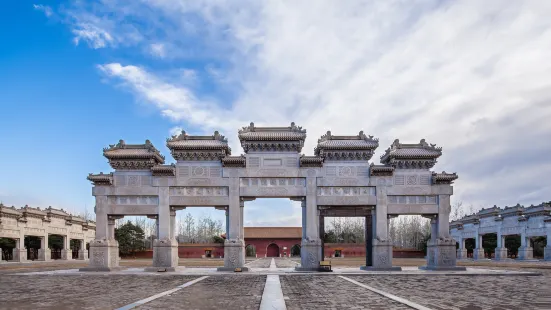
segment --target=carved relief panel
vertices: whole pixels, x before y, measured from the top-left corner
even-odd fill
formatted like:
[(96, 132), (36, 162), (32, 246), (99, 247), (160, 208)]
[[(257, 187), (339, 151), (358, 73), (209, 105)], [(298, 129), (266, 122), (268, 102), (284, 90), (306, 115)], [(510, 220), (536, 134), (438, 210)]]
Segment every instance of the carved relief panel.
[(228, 196), (228, 187), (219, 186), (211, 187), (197, 187), (192, 186), (188, 187), (171, 187), (169, 192), (171, 196), (219, 196), (217, 197), (224, 196)]
[(178, 177), (189, 178), (202, 178), (221, 177), (222, 168), (215, 166), (177, 166), (177, 173)]
[(325, 168), (326, 176), (341, 177), (369, 177), (369, 167), (365, 166), (329, 166)]
[(388, 200), (388, 203), (391, 204), (436, 204), (437, 202), (437, 198), (436, 196), (414, 195), (407, 196), (395, 195), (389, 195), (387, 196)]
[(247, 187), (264, 187), (285, 186), (305, 186), (305, 178), (240, 178), (240, 186)]
[(317, 195), (320, 196), (376, 196), (376, 187), (317, 187)]
[(395, 175), (394, 178), (394, 185), (401, 186), (414, 186), (418, 185), (429, 186), (430, 184), (430, 175), (424, 174), (408, 174), (406, 175)]
[(108, 198), (109, 204), (122, 205), (158, 205), (158, 197), (156, 196), (111, 196)]
[(115, 175), (114, 178), (115, 182), (115, 186), (126, 187), (131, 187), (150, 186), (151, 184), (151, 176), (143, 175)]

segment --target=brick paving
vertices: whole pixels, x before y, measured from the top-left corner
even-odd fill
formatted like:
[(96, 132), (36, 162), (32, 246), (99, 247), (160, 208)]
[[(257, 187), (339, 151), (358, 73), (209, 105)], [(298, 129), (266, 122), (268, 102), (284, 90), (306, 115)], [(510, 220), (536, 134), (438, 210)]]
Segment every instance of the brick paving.
[(472, 310), (477, 309), (481, 310), (514, 309), (551, 309), (551, 272), (547, 272), (542, 276), (494, 276), (490, 277), (480, 276), (354, 276), (348, 277), (362, 283), (436, 310)]
[[(276, 258), (275, 261), (277, 268), (293, 268), (299, 265), (293, 260), (289, 258)], [(300, 261), (299, 262), (300, 264)]]
[(402, 304), (394, 301), (335, 276), (305, 275), (291, 275), (287, 276), (280, 276), (280, 280), (284, 298), (286, 298), (286, 305), (288, 310), (299, 309), (313, 309), (317, 310), (326, 309), (370, 309), (379, 310), (412, 309)]
[(266, 280), (266, 276), (236, 275), (228, 275), (226, 276), (212, 276), (193, 285), (185, 288), (170, 295), (158, 299), (137, 308), (138, 309), (226, 309), (230, 310), (237, 309), (258, 309), (260, 305), (262, 294)]
[(61, 310), (68, 309), (113, 309), (170, 289), (196, 278), (195, 276), (153, 276), (149, 275), (139, 276), (113, 275), (54, 275), (15, 275), (1, 274), (0, 279), (0, 309), (57, 309)]

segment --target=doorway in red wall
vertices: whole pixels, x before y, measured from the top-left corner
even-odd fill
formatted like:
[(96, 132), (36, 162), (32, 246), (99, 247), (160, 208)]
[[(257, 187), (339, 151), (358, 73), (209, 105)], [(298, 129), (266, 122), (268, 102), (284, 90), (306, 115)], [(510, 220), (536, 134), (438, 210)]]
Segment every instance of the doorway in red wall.
[(279, 247), (277, 244), (271, 243), (273, 244), (269, 244), (267, 248), (267, 257), (279, 257)]

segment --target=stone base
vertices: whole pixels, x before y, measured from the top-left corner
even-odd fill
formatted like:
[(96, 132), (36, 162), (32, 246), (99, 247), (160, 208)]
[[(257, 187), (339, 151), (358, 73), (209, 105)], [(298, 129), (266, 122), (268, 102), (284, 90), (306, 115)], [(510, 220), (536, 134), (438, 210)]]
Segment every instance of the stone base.
[(143, 269), (145, 270), (143, 271), (148, 272), (172, 272), (176, 271), (176, 268), (174, 267), (147, 267)]
[(466, 259), (468, 258), (467, 249), (457, 249), (456, 251), (456, 255), (457, 259)]
[(83, 267), (78, 269), (80, 270), (78, 271), (85, 272), (106, 272), (115, 271), (119, 271), (123, 269), (122, 267)]
[(228, 267), (219, 267), (218, 266), (217, 271), (224, 271), (229, 272), (227, 271), (234, 272), (240, 272), (235, 270), (237, 269), (235, 268), (239, 268), (241, 272), (246, 272), (251, 270), (247, 267), (238, 267), (234, 268)]
[(88, 251), (86, 250), (79, 250), (78, 255), (78, 260), (88, 260)]
[(484, 250), (483, 248), (475, 248), (473, 251), (473, 257), (475, 260), (479, 260), (486, 259), (485, 255)]
[(388, 240), (383, 240), (373, 239), (372, 252), (372, 264), (373, 264), (372, 268), (377, 269), (382, 269), (380, 270), (386, 269), (393, 268), (392, 263), (392, 242)]
[(90, 242), (90, 255), (89, 268), (95, 270), (85, 270), (88, 271), (109, 271), (113, 268), (119, 267), (119, 257), (118, 242), (115, 240), (97, 239)]
[(61, 259), (64, 260), (72, 260), (72, 250), (68, 249), (63, 249), (65, 250), (61, 250)]
[(301, 268), (295, 270), (306, 271), (318, 271), (319, 267), (320, 261), (323, 260), (321, 254), (321, 239), (312, 239), (306, 238), (308, 239), (302, 239), (301, 244), (301, 265), (296, 268)]
[(427, 263), (426, 267), (430, 270), (446, 270), (442, 268), (456, 268), (456, 241), (452, 238), (440, 238), (433, 241), (429, 241), (427, 247)]
[(153, 268), (159, 269), (160, 268), (168, 268), (173, 269), (178, 266), (179, 259), (178, 254), (178, 242), (174, 239), (155, 239), (153, 243)]
[(551, 261), (551, 246), (546, 246), (544, 249), (544, 260), (547, 261)]
[(13, 260), (11, 261), (16, 262), (23, 262), (27, 261), (27, 251), (26, 249), (22, 249), (14, 248), (12, 251)]
[(240, 239), (231, 239), (225, 240), (224, 247), (224, 268), (226, 268), (233, 271), (236, 268), (243, 268), (245, 263), (245, 259), (244, 250), (245, 247), (244, 240)]
[(519, 247), (518, 252), (518, 259), (521, 260), (532, 260), (533, 258), (533, 248), (531, 247)]
[(422, 270), (441, 271), (466, 271), (466, 267), (460, 266), (421, 266), (418, 268)]
[(38, 260), (41, 261), (50, 261), (51, 259), (51, 250), (49, 249), (39, 249), (38, 252)]
[(385, 268), (370, 266), (362, 266), (361, 265), (360, 270), (367, 271), (402, 271), (402, 268), (398, 266), (393, 266)]
[(495, 260), (504, 260), (508, 259), (507, 256), (508, 252), (507, 248), (503, 247), (501, 248), (495, 248), (495, 252), (494, 257)]

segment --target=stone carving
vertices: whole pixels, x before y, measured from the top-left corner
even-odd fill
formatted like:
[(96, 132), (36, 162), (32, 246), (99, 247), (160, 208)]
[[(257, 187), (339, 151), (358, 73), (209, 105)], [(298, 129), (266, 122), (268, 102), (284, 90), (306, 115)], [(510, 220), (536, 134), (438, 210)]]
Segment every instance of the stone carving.
[(404, 185), (405, 183), (405, 177), (402, 175), (397, 175), (396, 177), (395, 175), (395, 180), (394, 184), (397, 185)]
[(286, 172), (286, 170), (284, 169), (261, 169), (257, 171), (256, 170), (256, 175), (259, 176), (285, 176)]
[(127, 176), (127, 186), (129, 186), (136, 187), (141, 185), (140, 178), (140, 176), (130, 175), (132, 176)]
[(375, 196), (375, 187), (317, 187), (317, 195), (320, 196)]
[(156, 196), (113, 196), (109, 197), (109, 204), (124, 205), (157, 205), (158, 203), (158, 197)]
[(305, 186), (305, 178), (241, 178), (241, 186), (258, 186), (262, 187), (283, 186)]
[(284, 195), (288, 193), (287, 189), (285, 188), (268, 188), (270, 187), (264, 188), (261, 187), (257, 189), (257, 193), (260, 195)]
[(415, 175), (408, 175), (407, 178), (407, 185), (416, 185), (417, 183), (417, 176)]
[(342, 167), (338, 167), (338, 174), (339, 176), (343, 176), (348, 177), (354, 175), (354, 167), (346, 166), (340, 166)]
[(342, 197), (336, 197), (335, 201), (336, 201), (337, 204), (351, 204), (359, 202), (359, 197), (348, 197), (344, 196)]
[(107, 265), (105, 263), (104, 253), (99, 251), (102, 251), (98, 249), (94, 249), (91, 260), (91, 265), (99, 266), (103, 266)]
[(186, 181), (186, 184), (191, 186), (195, 185), (196, 186), (209, 185), (212, 183), (210, 179), (200, 178), (193, 178)]
[(213, 187), (170, 187), (170, 195), (173, 196), (228, 196), (228, 188), (221, 186), (217, 186)]
[(392, 204), (436, 204), (436, 196), (416, 195), (418, 196), (406, 196), (388, 195), (387, 198), (388, 198), (388, 202)]
[(195, 176), (206, 176), (208, 167), (204, 167), (198, 166), (196, 167), (192, 167), (192, 175)]
[(386, 253), (382, 253), (378, 255), (378, 259), (381, 266), (386, 266), (388, 264), (389, 260), (388, 255)]

